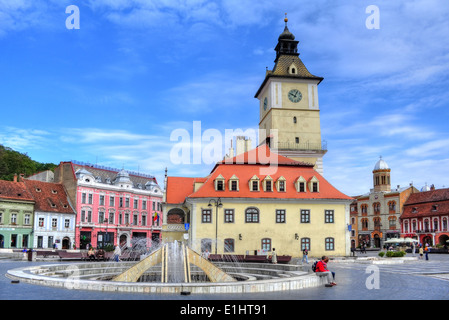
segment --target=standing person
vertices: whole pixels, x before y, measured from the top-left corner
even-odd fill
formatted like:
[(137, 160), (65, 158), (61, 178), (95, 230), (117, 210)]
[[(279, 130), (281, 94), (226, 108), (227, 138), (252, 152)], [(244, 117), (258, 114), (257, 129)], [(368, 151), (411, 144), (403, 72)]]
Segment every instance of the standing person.
[(425, 250), (424, 248), (425, 256), (427, 261), (429, 260), (428, 255), (428, 254), (430, 250), (430, 248), (426, 242)]
[(121, 254), (121, 250), (119, 246), (120, 245), (116, 245), (114, 252), (114, 261), (119, 262), (119, 258)]
[(306, 263), (307, 264), (309, 263), (308, 258), (308, 249), (306, 248), (304, 248), (302, 252), (303, 254), (302, 262), (301, 262), (303, 265), (305, 259)]
[(205, 251), (203, 251), (202, 257), (207, 260), (209, 260), (210, 254), (207, 248)]
[(419, 248), (419, 259), (421, 260), (423, 259), (423, 255), (424, 251), (422, 246), (420, 243)]
[(328, 283), (332, 286), (333, 286), (337, 285), (335, 281), (335, 272), (328, 271), (327, 264), (329, 260), (330, 259), (326, 256), (323, 256), (319, 262), (317, 264), (316, 269), (316, 273), (326, 274), (327, 275)]
[(275, 252), (275, 248), (273, 248), (272, 255), (272, 262), (273, 264), (277, 264), (277, 253)]

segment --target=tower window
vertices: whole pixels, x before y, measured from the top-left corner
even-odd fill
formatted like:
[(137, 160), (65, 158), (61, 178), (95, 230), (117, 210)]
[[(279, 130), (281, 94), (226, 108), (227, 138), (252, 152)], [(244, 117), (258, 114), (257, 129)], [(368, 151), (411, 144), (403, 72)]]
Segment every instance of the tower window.
[(295, 117), (293, 117), (293, 123), (296, 124), (297, 122), (297, 118)]
[(295, 141), (298, 145), (299, 143), (299, 137), (295, 137)]

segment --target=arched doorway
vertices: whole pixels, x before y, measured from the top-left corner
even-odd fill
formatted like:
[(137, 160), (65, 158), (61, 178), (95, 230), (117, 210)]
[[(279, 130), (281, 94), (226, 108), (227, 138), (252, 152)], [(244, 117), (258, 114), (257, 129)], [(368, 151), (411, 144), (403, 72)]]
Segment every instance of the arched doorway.
[(127, 246), (127, 238), (128, 238), (126, 234), (122, 234), (121, 236), (120, 234), (119, 243), (120, 247)]
[(381, 240), (379, 236), (379, 234), (375, 234), (373, 239), (374, 241), (374, 246), (375, 248), (379, 248), (381, 247), (381, 243), (380, 245), (381, 241), (379, 240)]
[(185, 213), (182, 209), (178, 208), (174, 208), (170, 210), (169, 210), (167, 214), (167, 224), (183, 224), (186, 222), (185, 219)]
[(70, 249), (70, 239), (68, 237), (64, 237), (66, 238), (63, 238), (62, 243), (62, 249)]
[(428, 244), (431, 246), (433, 245), (432, 238), (431, 236), (424, 236), (422, 239), (422, 243), (423, 245)]
[(438, 242), (439, 244), (444, 246), (445, 245), (449, 245), (449, 235), (445, 234), (443, 234), (439, 236)]

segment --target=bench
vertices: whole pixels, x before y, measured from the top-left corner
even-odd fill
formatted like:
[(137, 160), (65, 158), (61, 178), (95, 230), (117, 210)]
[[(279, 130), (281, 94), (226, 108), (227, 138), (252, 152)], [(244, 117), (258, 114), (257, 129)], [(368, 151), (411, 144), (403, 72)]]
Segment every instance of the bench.
[(278, 256), (277, 258), (277, 262), (280, 263), (286, 264), (290, 262), (292, 258), (292, 256), (286, 255), (281, 255), (283, 256)]
[(209, 257), (209, 261), (222, 261), (222, 256), (218, 254), (210, 254)]
[(46, 258), (52, 256), (58, 256), (58, 252), (49, 250), (36, 250), (37, 254), (37, 256)]
[(67, 260), (87, 260), (87, 254), (83, 252), (74, 252), (58, 251), (58, 256), (59, 254), (60, 261)]
[(223, 261), (226, 262), (243, 262), (245, 259), (244, 255), (238, 255), (224, 254), (222, 257)]
[(257, 256), (259, 255), (246, 255), (244, 261), (247, 262), (268, 262), (267, 256), (263, 255)]

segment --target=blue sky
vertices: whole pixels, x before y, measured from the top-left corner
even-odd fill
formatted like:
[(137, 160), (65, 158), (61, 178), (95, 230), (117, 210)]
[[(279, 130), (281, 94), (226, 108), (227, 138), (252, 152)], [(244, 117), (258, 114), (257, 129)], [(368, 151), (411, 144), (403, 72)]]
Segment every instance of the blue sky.
[[(329, 151), (324, 158), (324, 176), (337, 188), (349, 195), (363, 194), (372, 188), (372, 170), (380, 155), (391, 166), (392, 186), (413, 184), (419, 189), (426, 183), (449, 188), (449, 77), (449, 5), (446, 0), (400, 0), (290, 1), (116, 0), (0, 0), (0, 143), (21, 152), (40, 162), (83, 161), (155, 175), (162, 186), (165, 167), (171, 176), (206, 176), (214, 166), (206, 163), (177, 165), (170, 161), (170, 153), (177, 142), (169, 139), (175, 129), (185, 129), (192, 134), (194, 121), (201, 121), (202, 132), (212, 128), (224, 134), (226, 129), (257, 129), (259, 120), (258, 101), (253, 97), (264, 78), (266, 66), (272, 70), (278, 36), (284, 29), (284, 12), (288, 13), (290, 30), (299, 42), (300, 57), (311, 72), (325, 79), (319, 86), (322, 138), (327, 141)], [(66, 8), (74, 4), (80, 9), (80, 29), (66, 29)], [(368, 5), (377, 5), (380, 13), (380, 29), (366, 28)]]

